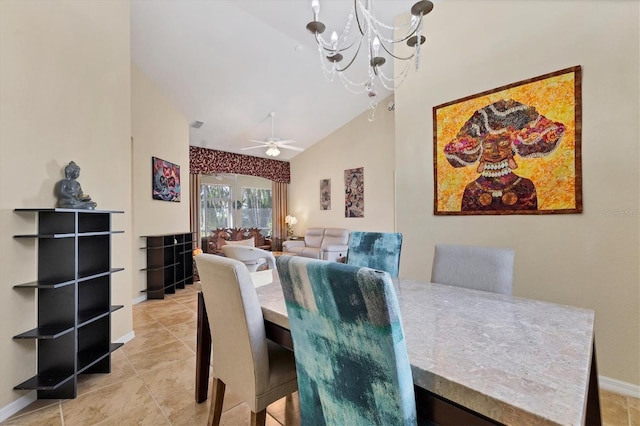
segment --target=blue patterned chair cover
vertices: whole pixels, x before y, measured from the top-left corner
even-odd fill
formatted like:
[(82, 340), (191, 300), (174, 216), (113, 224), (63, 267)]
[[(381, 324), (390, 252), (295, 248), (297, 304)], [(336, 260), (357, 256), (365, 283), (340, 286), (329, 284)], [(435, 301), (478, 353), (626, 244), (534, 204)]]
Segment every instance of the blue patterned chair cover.
[(277, 258), (277, 266), (284, 293), (294, 348), (298, 380), (301, 420), (302, 425), (370, 426), (416, 425), (416, 410), (412, 375), (407, 353), (396, 293), (388, 273), (341, 263), (287, 256)]
[(393, 277), (397, 277), (399, 273), (399, 267), (402, 242), (402, 233), (394, 233), (361, 232), (353, 231), (350, 236), (346, 263), (351, 265), (364, 266), (371, 268), (388, 272)]

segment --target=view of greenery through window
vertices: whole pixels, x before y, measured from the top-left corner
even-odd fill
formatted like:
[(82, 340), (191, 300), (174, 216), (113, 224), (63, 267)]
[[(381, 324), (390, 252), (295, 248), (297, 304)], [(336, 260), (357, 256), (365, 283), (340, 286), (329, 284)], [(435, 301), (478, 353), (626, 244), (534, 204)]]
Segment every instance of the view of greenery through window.
[(201, 236), (207, 236), (211, 230), (218, 228), (232, 227), (231, 202), (231, 187), (227, 185), (217, 184), (201, 184), (201, 198), (200, 202), (201, 208)]
[(200, 237), (208, 236), (213, 229), (220, 228), (244, 227), (248, 228), (253, 227), (260, 228), (265, 236), (271, 235), (272, 227), (272, 194), (270, 189), (244, 187), (240, 188), (238, 199), (234, 202), (235, 195), (232, 186), (225, 184), (210, 184), (206, 183), (201, 185), (200, 197), (201, 213)]
[(270, 189), (252, 188), (242, 187), (242, 206), (241, 210), (242, 216), (242, 226), (247, 228), (254, 227), (262, 229), (264, 235), (271, 235), (272, 223), (272, 194)]

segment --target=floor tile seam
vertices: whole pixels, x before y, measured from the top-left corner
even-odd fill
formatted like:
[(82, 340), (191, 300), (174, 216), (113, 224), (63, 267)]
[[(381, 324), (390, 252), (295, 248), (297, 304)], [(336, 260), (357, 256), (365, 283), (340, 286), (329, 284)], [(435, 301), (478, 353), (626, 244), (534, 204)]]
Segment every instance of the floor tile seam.
[(145, 388), (149, 394), (153, 401), (160, 410), (163, 415), (167, 421), (170, 425), (174, 425), (170, 418), (165, 411), (162, 406), (158, 401), (152, 391), (149, 387), (146, 381), (142, 378)]
[[(97, 387), (89, 391), (77, 395), (78, 397), (83, 396), (97, 390), (103, 389), (111, 385), (120, 384), (132, 378), (132, 376), (128, 376), (121, 379), (122, 380), (117, 380), (102, 386)], [(134, 370), (135, 376), (142, 380), (142, 377), (136, 372), (132, 362), (126, 352), (122, 348), (121, 354), (124, 356), (125, 360), (124, 360), (128, 365), (130, 367)], [(112, 378), (112, 373), (106, 373)], [(112, 363), (114, 362), (112, 359)]]
[[(170, 334), (178, 340), (182, 342), (184, 342), (184, 339), (178, 336), (173, 332), (170, 330), (168, 330)], [(193, 338), (195, 338), (195, 332)]]
[(136, 331), (136, 329), (134, 325), (134, 330), (135, 336), (133, 340), (132, 341), (136, 338), (141, 337), (148, 334), (160, 331), (163, 331), (158, 329), (160, 328), (158, 327), (164, 327), (162, 324), (157, 321), (155, 321), (153, 328), (149, 327), (150, 328), (146, 328), (142, 331)]
[[(172, 342), (168, 342), (164, 341), (166, 342), (158, 343), (157, 345), (150, 347), (146, 347), (145, 351), (137, 352), (134, 354), (127, 354), (126, 349), (126, 343), (123, 348), (124, 350), (124, 354), (128, 356), (127, 357), (135, 355), (136, 356), (143, 353), (147, 352), (152, 349), (158, 348), (163, 345), (165, 345)], [(176, 340), (181, 342), (181, 339), (177, 338), (167, 327), (158, 322), (158, 325), (163, 328), (176, 339)], [(134, 337), (132, 341), (136, 339), (137, 337), (141, 337), (140, 336), (136, 334), (135, 327), (133, 331), (136, 335), (136, 337)], [(129, 363), (133, 365), (133, 363), (129, 358)], [(188, 349), (191, 350), (191, 348)]]
[(144, 386), (146, 390), (149, 394), (152, 400), (160, 410), (167, 421), (170, 425), (173, 425), (173, 423), (167, 414), (162, 407), (158, 402), (155, 396), (151, 390), (146, 379), (143, 377), (135, 366), (136, 365), (132, 365), (132, 367), (137, 377), (139, 377), (142, 381)]
[[(140, 355), (144, 354), (154, 349), (156, 349), (171, 343), (179, 342), (182, 343), (181, 340), (176, 338), (176, 340), (174, 341), (167, 341), (163, 342), (151, 347), (147, 347), (143, 350), (138, 352), (126, 354), (129, 356), (133, 356), (136, 357)], [(175, 338), (176, 337), (172, 335), (172, 337), (174, 337)]]
[[(162, 324), (160, 321), (156, 320), (155, 321), (160, 327), (164, 328), (167, 332), (171, 333), (171, 330), (168, 329), (166, 325)], [(148, 333), (140, 333), (136, 332), (136, 328), (134, 327), (133, 326), (133, 331), (135, 335), (136, 336), (132, 339), (135, 340), (137, 336), (138, 337), (143, 336)], [(157, 331), (159, 330), (150, 330), (149, 333), (152, 333)]]
[(104, 390), (110, 387), (122, 384), (129, 380), (132, 380), (137, 378), (144, 382), (143, 378), (139, 375), (133, 366), (132, 367), (137, 375), (133, 376), (129, 376), (120, 381), (114, 382), (109, 383), (103, 386), (88, 390), (88, 391), (78, 395), (76, 398), (60, 400), (60, 408), (62, 409), (64, 403), (69, 402), (76, 401), (80, 397), (84, 397), (92, 394), (98, 391)]
[(186, 344), (184, 340), (180, 339), (179, 340), (195, 357), (196, 353), (190, 346)]
[(61, 426), (65, 426), (64, 411), (63, 413), (62, 405), (62, 401), (60, 401), (58, 405), (59, 414), (61, 422)]
[[(190, 362), (191, 359), (195, 357), (195, 353), (189, 349), (189, 355), (183, 358), (174, 360), (167, 363), (161, 366), (153, 365), (147, 368), (142, 368), (141, 371), (145, 371), (147, 373), (152, 373), (157, 370), (170, 368), (175, 363), (181, 363)], [(146, 385), (147, 383), (142, 374), (138, 373), (138, 369), (134, 365), (133, 369), (137, 372), (138, 376)], [(194, 382), (195, 380), (195, 371), (194, 373)], [(195, 359), (194, 360), (194, 366), (195, 364)]]
[(153, 318), (156, 322), (160, 322), (161, 319), (173, 316), (177, 314), (185, 313), (187, 312), (190, 314), (194, 314), (197, 312), (195, 311), (184, 307), (180, 307), (185, 310), (184, 311), (168, 313), (160, 316), (154, 317)]

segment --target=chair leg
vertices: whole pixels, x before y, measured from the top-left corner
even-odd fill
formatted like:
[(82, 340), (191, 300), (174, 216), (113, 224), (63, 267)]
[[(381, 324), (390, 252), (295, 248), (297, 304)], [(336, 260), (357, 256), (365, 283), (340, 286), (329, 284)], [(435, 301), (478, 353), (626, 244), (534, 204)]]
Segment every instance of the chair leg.
[(226, 386), (222, 380), (215, 378), (213, 384), (213, 392), (209, 415), (207, 425), (210, 426), (219, 426), (221, 417), (225, 390)]
[(265, 426), (266, 420), (266, 415), (267, 411), (266, 408), (256, 413), (252, 412), (251, 413), (251, 426)]

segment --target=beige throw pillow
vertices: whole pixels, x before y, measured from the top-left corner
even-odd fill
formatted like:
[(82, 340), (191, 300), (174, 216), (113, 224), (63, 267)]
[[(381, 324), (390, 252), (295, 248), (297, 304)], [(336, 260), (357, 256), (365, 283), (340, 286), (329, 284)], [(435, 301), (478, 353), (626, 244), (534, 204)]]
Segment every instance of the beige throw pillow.
[(251, 238), (243, 240), (237, 241), (227, 241), (226, 244), (235, 245), (243, 245), (253, 247), (255, 247), (255, 239), (256, 238), (252, 237)]

